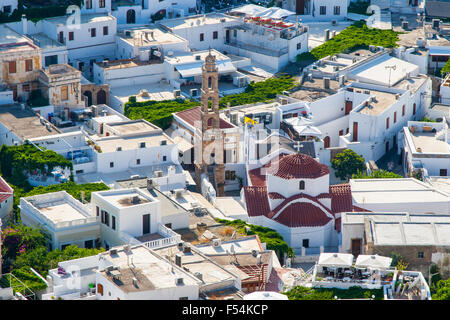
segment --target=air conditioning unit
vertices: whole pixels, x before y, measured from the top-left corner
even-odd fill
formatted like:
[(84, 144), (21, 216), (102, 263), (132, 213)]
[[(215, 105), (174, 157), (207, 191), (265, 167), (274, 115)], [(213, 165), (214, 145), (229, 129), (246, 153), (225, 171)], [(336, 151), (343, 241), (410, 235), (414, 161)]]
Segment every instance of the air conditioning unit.
[(332, 20), (331, 23), (331, 25), (336, 26), (338, 24), (337, 20)]
[(161, 140), (160, 143), (161, 146), (166, 145), (167, 145), (167, 140)]
[(174, 90), (173, 93), (175, 98), (181, 97), (181, 90)]
[(180, 278), (176, 278), (176, 285), (181, 285), (185, 282), (183, 282), (183, 278), (181, 276)]
[(155, 171), (156, 178), (157, 177), (163, 177), (163, 171), (157, 170), (159, 171)]
[(203, 277), (202, 273), (198, 272), (196, 272), (195, 271), (194, 276), (198, 278), (198, 279), (203, 281)]
[(219, 239), (214, 239), (213, 242), (213, 247), (220, 247), (221, 245), (221, 240)]

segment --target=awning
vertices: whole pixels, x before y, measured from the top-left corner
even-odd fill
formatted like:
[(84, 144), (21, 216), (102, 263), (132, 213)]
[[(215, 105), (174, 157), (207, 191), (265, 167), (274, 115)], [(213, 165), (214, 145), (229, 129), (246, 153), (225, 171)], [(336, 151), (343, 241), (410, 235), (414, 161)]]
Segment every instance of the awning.
[(382, 269), (386, 269), (390, 267), (392, 262), (392, 258), (376, 255), (359, 255), (356, 261), (355, 266), (357, 268), (371, 268)]
[(332, 266), (347, 267), (351, 267), (353, 262), (353, 255), (351, 254), (337, 253), (321, 253), (319, 259), (318, 264), (321, 265)]
[(322, 133), (318, 128), (312, 125), (312, 121), (311, 120), (304, 117), (294, 117), (296, 118), (292, 118), (284, 119), (283, 121), (292, 126), (295, 131), (300, 135), (305, 136), (315, 136), (319, 137), (323, 134)]
[(429, 51), (429, 55), (434, 56), (450, 56), (450, 47), (445, 47), (442, 46), (438, 47), (430, 47)]
[(237, 70), (235, 66), (229, 61), (225, 61), (223, 62), (217, 62), (216, 65), (218, 68), (219, 74), (222, 73), (229, 73), (236, 72)]
[(180, 73), (183, 78), (187, 78), (201, 75), (202, 71), (201, 69), (202, 65), (202, 63), (193, 63), (191, 64), (186, 64), (178, 65), (175, 67), (178, 72)]

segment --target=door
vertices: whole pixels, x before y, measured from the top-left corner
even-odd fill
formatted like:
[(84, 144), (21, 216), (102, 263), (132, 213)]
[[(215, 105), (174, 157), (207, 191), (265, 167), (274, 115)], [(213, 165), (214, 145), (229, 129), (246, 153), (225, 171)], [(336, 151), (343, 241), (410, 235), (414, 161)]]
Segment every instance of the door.
[(135, 24), (135, 11), (132, 9), (131, 9), (127, 11), (126, 23), (129, 24)]
[(352, 239), (351, 242), (351, 251), (355, 258), (359, 255), (361, 254), (362, 239), (358, 238), (356, 239)]
[(97, 104), (106, 104), (106, 92), (102, 89), (98, 91), (97, 96)]
[(150, 233), (150, 214), (146, 214), (144, 215), (143, 216), (143, 235)]
[(331, 137), (327, 136), (324, 138), (324, 148), (329, 148), (330, 146), (330, 138)]
[(386, 153), (390, 152), (389, 151), (389, 141), (387, 141), (386, 144)]
[(86, 97), (84, 98), (87, 98), (87, 105), (88, 107), (92, 105), (92, 95), (91, 91), (86, 91), (82, 94)]
[(305, 0), (296, 0), (296, 14), (298, 15), (302, 15), (304, 14)]
[(230, 30), (226, 30), (226, 43), (229, 43), (230, 41)]
[(348, 115), (352, 109), (352, 101), (346, 101), (345, 104), (345, 115)]
[(353, 139), (354, 143), (356, 141), (358, 141), (358, 122), (354, 122), (353, 125)]

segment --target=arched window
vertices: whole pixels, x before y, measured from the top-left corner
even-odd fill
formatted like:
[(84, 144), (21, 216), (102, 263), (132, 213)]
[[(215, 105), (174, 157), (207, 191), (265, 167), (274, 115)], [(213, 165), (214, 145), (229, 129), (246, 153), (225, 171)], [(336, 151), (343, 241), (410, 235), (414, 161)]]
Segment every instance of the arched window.
[(305, 188), (305, 181), (301, 180), (299, 183), (299, 188), (300, 190), (304, 190)]
[(103, 296), (103, 285), (101, 284), (97, 284), (97, 293)]
[(329, 148), (330, 146), (330, 138), (331, 137), (327, 136), (324, 138), (324, 148)]
[(211, 89), (212, 89), (212, 77), (209, 77), (208, 80), (208, 88)]

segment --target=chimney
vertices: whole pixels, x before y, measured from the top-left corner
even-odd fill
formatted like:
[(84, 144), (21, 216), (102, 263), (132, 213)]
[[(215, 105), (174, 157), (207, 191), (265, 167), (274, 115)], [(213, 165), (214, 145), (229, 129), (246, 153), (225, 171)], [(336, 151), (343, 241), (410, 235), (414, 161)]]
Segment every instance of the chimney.
[(182, 258), (181, 254), (177, 253), (176, 255), (175, 253), (175, 263), (178, 267), (182, 267)]
[(22, 25), (22, 31), (25, 36), (28, 32), (27, 28), (28, 22), (25, 14), (22, 14), (22, 19), (21, 17)]

